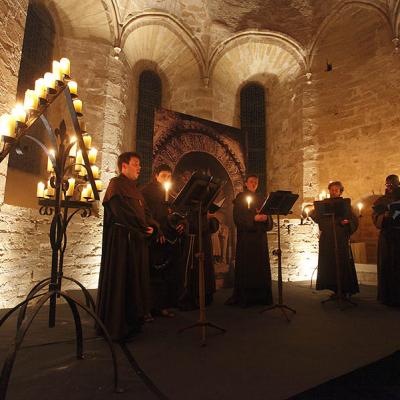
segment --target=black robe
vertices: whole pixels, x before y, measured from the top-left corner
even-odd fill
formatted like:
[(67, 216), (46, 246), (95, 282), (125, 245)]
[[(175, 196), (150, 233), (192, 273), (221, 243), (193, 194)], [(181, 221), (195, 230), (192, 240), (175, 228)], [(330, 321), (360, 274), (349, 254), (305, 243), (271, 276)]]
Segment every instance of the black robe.
[[(272, 216), (268, 216), (267, 222), (255, 222), (254, 218), (257, 213), (257, 209), (261, 206), (263, 199), (257, 194), (246, 190), (238, 195), (234, 201), (233, 215), (235, 224), (237, 229), (237, 236), (235, 269), (234, 288), (232, 297), (228, 300), (227, 304), (237, 304), (244, 307), (257, 304), (267, 305), (273, 302), (271, 283), (271, 274), (267, 236), (266, 232), (273, 228)], [(247, 196), (252, 196), (252, 201), (248, 209)]]
[[(188, 221), (189, 235), (185, 235), (184, 242), (184, 255), (182, 264), (181, 276), (183, 283), (183, 293), (179, 300), (178, 306), (182, 310), (192, 310), (199, 307), (199, 280), (198, 259), (196, 255), (199, 249), (198, 230), (198, 213), (193, 213), (188, 216)], [(212, 247), (211, 234), (216, 232), (219, 227), (219, 221), (214, 217), (208, 218), (206, 213), (202, 213), (202, 245), (204, 257), (205, 302), (207, 306), (213, 302), (213, 295), (216, 289), (215, 280), (215, 275), (212, 252)]]
[[(336, 235), (338, 254), (338, 260), (340, 268), (341, 280), (341, 290), (343, 295), (351, 295), (359, 292), (359, 288), (354, 261), (351, 250), (350, 243), (350, 236), (358, 229), (358, 218), (351, 210), (348, 215), (341, 217), (336, 217), (333, 224)], [(310, 216), (314, 221), (318, 223), (320, 231), (319, 243), (318, 266), (316, 289), (319, 290), (329, 289), (337, 293), (337, 284), (336, 261), (334, 238), (334, 232), (332, 228), (332, 217), (328, 216), (318, 217), (315, 211), (311, 211)], [(349, 224), (343, 225), (340, 222), (345, 219), (349, 219)]]
[(139, 331), (143, 316), (148, 313), (150, 308), (149, 289), (148, 239), (145, 233), (146, 227), (151, 226), (156, 227), (156, 223), (152, 220), (142, 195), (136, 187), (135, 182), (122, 175), (111, 179), (103, 201), (104, 209), (103, 243), (97, 302), (97, 309), (98, 315), (114, 340), (121, 340)]
[[(165, 202), (165, 191), (162, 185), (154, 180), (141, 189), (143, 195), (153, 217), (159, 225), (159, 229), (158, 236), (153, 239), (150, 244), (150, 281), (152, 300), (152, 309), (158, 311), (177, 306), (178, 300), (182, 292), (182, 288), (180, 280), (180, 266), (182, 255), (181, 236), (177, 234), (173, 221), (169, 203)], [(167, 240), (164, 244), (159, 243), (158, 239), (161, 235), (165, 236)]]
[(379, 234), (377, 259), (378, 283), (378, 300), (384, 304), (392, 306), (400, 306), (400, 229), (389, 212), (389, 204), (400, 199), (400, 190), (396, 192), (384, 195), (376, 200), (373, 206), (373, 221), (376, 227), (380, 230)]

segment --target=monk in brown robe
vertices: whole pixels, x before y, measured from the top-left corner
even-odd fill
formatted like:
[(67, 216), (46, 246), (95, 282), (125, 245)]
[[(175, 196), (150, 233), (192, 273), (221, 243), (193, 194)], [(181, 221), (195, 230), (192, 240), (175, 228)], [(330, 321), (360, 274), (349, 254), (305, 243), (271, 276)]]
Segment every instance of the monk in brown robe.
[(379, 234), (377, 259), (378, 275), (378, 300), (384, 304), (391, 306), (400, 306), (400, 221), (395, 208), (391, 204), (395, 202), (400, 202), (400, 196), (399, 177), (396, 175), (389, 175), (386, 179), (386, 186), (385, 195), (377, 199), (373, 206), (373, 221), (376, 227), (380, 230)]
[(104, 210), (103, 245), (98, 291), (97, 306), (98, 314), (111, 336), (115, 340), (124, 340), (140, 330), (143, 319), (150, 319), (149, 279), (148, 240), (156, 232), (157, 224), (152, 218), (141, 193), (137, 188), (135, 182), (140, 174), (140, 159), (137, 153), (127, 152), (120, 155), (118, 159), (118, 167), (120, 175), (111, 179), (103, 200)]
[(157, 236), (151, 241), (150, 248), (150, 283), (152, 299), (152, 308), (156, 314), (166, 317), (173, 317), (176, 315), (169, 309), (177, 306), (178, 300), (181, 294), (180, 275), (180, 264), (182, 256), (182, 251), (181, 240), (184, 230), (184, 223), (174, 224), (173, 216), (170, 209), (171, 197), (170, 193), (166, 184), (171, 184), (172, 169), (167, 164), (161, 164), (154, 170), (154, 179), (143, 187), (141, 191), (150, 210), (153, 217), (159, 225), (159, 230)]
[[(311, 219), (318, 223), (320, 231), (317, 280), (316, 289), (321, 290), (328, 289), (334, 292), (332, 298), (336, 297), (338, 289), (337, 280), (337, 272), (334, 234), (336, 234), (337, 252), (341, 278), (340, 282), (342, 295), (347, 296), (357, 293), (359, 289), (353, 256), (352, 256), (349, 239), (351, 235), (358, 229), (358, 218), (350, 208), (345, 216), (334, 216), (335, 219), (332, 227), (332, 216), (318, 216), (314, 209), (310, 214)], [(340, 198), (344, 190), (342, 183), (338, 181), (329, 183), (328, 188), (331, 199), (324, 200), (328, 202), (332, 199), (332, 203), (335, 198)]]
[(234, 220), (237, 230), (237, 239), (235, 269), (234, 288), (232, 296), (226, 302), (227, 305), (238, 305), (245, 307), (258, 304), (267, 305), (272, 304), (273, 301), (271, 285), (271, 271), (270, 266), (267, 236), (266, 232), (273, 228), (273, 223), (271, 215), (259, 214), (257, 210), (262, 206), (264, 198), (256, 193), (259, 181), (257, 175), (249, 175), (246, 179), (245, 184), (246, 188), (244, 192), (238, 194), (234, 202), (233, 214)]

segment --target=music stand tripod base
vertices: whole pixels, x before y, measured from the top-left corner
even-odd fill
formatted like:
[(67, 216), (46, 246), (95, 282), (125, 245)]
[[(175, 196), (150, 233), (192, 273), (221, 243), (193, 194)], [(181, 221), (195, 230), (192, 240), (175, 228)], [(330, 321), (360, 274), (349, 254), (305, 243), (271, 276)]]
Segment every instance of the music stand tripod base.
[(280, 309), (282, 313), (288, 322), (292, 321), (291, 320), (288, 316), (285, 310), (287, 310), (295, 314), (297, 313), (296, 310), (284, 304), (275, 304), (260, 311), (260, 313), (262, 313), (276, 309)]
[[(343, 310), (347, 308), (358, 306), (358, 304), (353, 301), (345, 296), (341, 296), (341, 297), (333, 295), (327, 299), (321, 301), (321, 304), (326, 304), (324, 303), (332, 302), (336, 301), (337, 302), (340, 309), (341, 310)], [(349, 307), (345, 307), (345, 304), (349, 305), (347, 306)]]

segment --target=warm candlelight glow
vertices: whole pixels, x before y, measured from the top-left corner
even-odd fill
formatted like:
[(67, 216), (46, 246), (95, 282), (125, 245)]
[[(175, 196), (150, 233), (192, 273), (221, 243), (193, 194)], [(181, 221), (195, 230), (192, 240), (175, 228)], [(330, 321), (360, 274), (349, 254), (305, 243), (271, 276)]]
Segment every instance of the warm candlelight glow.
[(87, 189), (85, 186), (82, 190), (81, 197), (81, 201), (87, 201), (87, 199), (85, 198), (90, 197), (87, 194)]
[(305, 207), (304, 212), (305, 210), (306, 216), (307, 220), (309, 218), (309, 214), (310, 210), (309, 207)]
[(44, 74), (44, 80), (46, 87), (51, 89), (55, 89), (56, 85), (55, 78), (53, 74), (48, 72)]
[(85, 135), (84, 134), (83, 139), (86, 149), (90, 149), (91, 147), (92, 139), (90, 135)]
[(69, 76), (70, 74), (70, 61), (69, 59), (64, 57), (65, 58), (61, 58), (60, 63), (60, 70), (62, 74)]
[(82, 107), (83, 109), (82, 101), (80, 99), (76, 99), (74, 100), (73, 101), (74, 108), (76, 112), (76, 113), (81, 114), (82, 114)]
[(98, 179), (99, 177), (99, 168), (95, 165), (94, 164), (91, 168), (93, 175), (93, 177), (94, 179)]
[(102, 186), (102, 181), (98, 179), (99, 180), (95, 180), (96, 187), (99, 192), (102, 191), (103, 185)]
[(42, 198), (44, 197), (45, 185), (43, 182), (38, 182), (37, 187), (37, 196), (38, 198)]
[(95, 148), (91, 148), (89, 151), (88, 156), (90, 164), (92, 164), (92, 165), (96, 163), (97, 153), (97, 149)]
[(252, 197), (251, 196), (247, 196), (246, 198), (248, 209), (250, 209), (250, 205), (252, 201)]
[(55, 80), (60, 81), (62, 81), (61, 70), (60, 63), (57, 61), (53, 61), (52, 66), (52, 72)]
[(45, 80), (42, 78), (39, 79), (35, 81), (35, 92), (39, 98), (41, 98), (46, 99), (47, 95), (47, 88)]
[(19, 122), (24, 123), (26, 122), (26, 112), (22, 104), (17, 104), (12, 110), (11, 114), (14, 118), (15, 120)]
[(66, 196), (71, 197), (73, 196), (75, 185), (75, 179), (73, 178), (69, 178), (68, 181), (68, 188), (66, 192)]
[(16, 133), (15, 131), (16, 127), (16, 121), (14, 117), (8, 114), (3, 114), (0, 118), (0, 135), (3, 136), (15, 137)]
[(363, 215), (362, 214), (363, 203), (359, 202), (357, 205), (359, 212), (359, 216)]
[(169, 190), (171, 186), (171, 181), (167, 181), (163, 184), (165, 191), (165, 201), (167, 202), (169, 198)]
[(82, 167), (81, 166), (83, 163), (82, 151), (80, 150), (78, 150), (76, 154), (75, 169), (75, 171), (80, 171)]
[(33, 90), (28, 89), (25, 93), (24, 104), (24, 108), (27, 110), (37, 110), (39, 105), (39, 99), (37, 93)]
[[(79, 176), (85, 177), (87, 174), (87, 170), (85, 166), (81, 166), (80, 170), (79, 171)], [(83, 163), (82, 161), (83, 165), (85, 165), (84, 162)]]
[[(54, 170), (53, 164), (50, 157), (48, 157), (47, 170), (47, 172), (53, 172)], [(55, 152), (54, 150), (50, 150), (49, 152), (54, 158), (55, 156)]]
[(77, 142), (76, 144), (77, 139), (76, 136), (72, 136), (70, 139), (70, 144), (74, 143), (74, 144), (71, 148), (69, 154), (70, 157), (76, 157), (77, 151)]
[(68, 84), (69, 89), (71, 94), (73, 95), (77, 95), (77, 82), (73, 81), (69, 81)]

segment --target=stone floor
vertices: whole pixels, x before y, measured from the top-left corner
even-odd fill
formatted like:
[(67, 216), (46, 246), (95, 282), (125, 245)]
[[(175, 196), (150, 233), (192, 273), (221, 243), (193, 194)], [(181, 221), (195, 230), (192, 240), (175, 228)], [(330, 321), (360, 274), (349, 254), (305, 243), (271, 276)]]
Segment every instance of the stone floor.
[[(320, 304), (321, 299), (327, 298), (327, 293), (311, 290), (308, 283), (284, 283), (284, 297), (287, 304), (298, 311), (289, 324), (278, 310), (260, 314), (261, 307), (246, 309), (224, 306), (223, 302), (230, 294), (230, 290), (222, 289), (217, 292), (214, 303), (207, 311), (208, 320), (228, 329), (224, 335), (209, 330), (206, 347), (200, 347), (200, 332), (194, 329), (177, 335), (177, 330), (197, 320), (197, 312), (178, 313), (175, 319), (158, 319), (145, 326), (144, 332), (127, 344), (128, 354), (117, 347), (120, 368), (121, 384), (126, 391), (122, 394), (112, 394), (112, 371), (109, 352), (103, 340), (95, 337), (91, 321), (83, 316), (85, 329), (85, 361), (74, 359), (74, 331), (72, 322), (64, 305), (59, 306), (59, 321), (53, 330), (46, 327), (47, 316), (45, 312), (39, 315), (19, 352), (10, 383), (7, 400), (38, 398), (44, 399), (149, 399), (204, 400), (245, 399), (250, 400), (285, 399), (389, 355), (400, 348), (400, 315), (398, 310), (385, 307), (375, 302), (376, 289), (371, 286), (362, 286), (360, 295), (354, 296), (359, 306), (340, 311), (335, 303)], [(14, 321), (9, 321), (0, 331), (0, 362), (5, 357), (14, 327)]]

